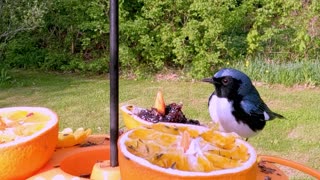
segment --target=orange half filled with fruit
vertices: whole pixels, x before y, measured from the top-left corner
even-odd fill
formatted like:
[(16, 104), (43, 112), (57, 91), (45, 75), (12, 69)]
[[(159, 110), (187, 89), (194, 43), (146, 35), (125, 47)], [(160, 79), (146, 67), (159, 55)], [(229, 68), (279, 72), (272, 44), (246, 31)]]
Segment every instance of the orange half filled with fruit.
[(188, 124), (200, 125), (200, 122), (197, 120), (190, 119), (186, 117), (182, 111), (182, 104), (172, 103), (165, 105), (163, 95), (161, 91), (160, 90), (157, 94), (154, 106), (150, 109), (141, 108), (136, 106), (130, 105), (125, 105), (120, 108), (120, 109), (125, 126), (129, 129), (132, 129), (138, 127), (142, 125), (151, 125), (155, 123), (162, 122)]
[(46, 108), (38, 107), (11, 107), (9, 108), (0, 108), (0, 179), (25, 179), (40, 169), (51, 157), (54, 151), (57, 142), (58, 134), (58, 117), (54, 112)]
[(138, 115), (138, 113), (142, 111), (143, 109), (136, 106), (130, 105), (125, 105), (121, 107), (120, 110), (124, 123), (126, 127), (126, 128), (131, 129), (138, 127), (142, 125), (151, 125), (152, 123), (140, 118)]
[(125, 180), (130, 179), (139, 179), (143, 176), (144, 179), (223, 179), (255, 179), (257, 171), (256, 160), (257, 156), (253, 147), (246, 142), (237, 138), (233, 135), (216, 131), (216, 130), (200, 126), (173, 123), (158, 123), (147, 126), (136, 128), (126, 132), (120, 137), (118, 142), (119, 150), (119, 158), (121, 178)]

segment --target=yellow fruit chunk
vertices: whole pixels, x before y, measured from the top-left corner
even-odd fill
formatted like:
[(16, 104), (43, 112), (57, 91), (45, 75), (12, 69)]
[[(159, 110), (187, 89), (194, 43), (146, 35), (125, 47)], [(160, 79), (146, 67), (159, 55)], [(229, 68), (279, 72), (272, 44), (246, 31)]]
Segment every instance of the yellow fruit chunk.
[(19, 111), (16, 111), (12, 113), (8, 116), (8, 120), (9, 119), (13, 121), (17, 121), (22, 120), (30, 113), (27, 111), (21, 110), (17, 110)]
[(8, 142), (14, 141), (16, 137), (16, 135), (12, 134), (0, 134), (0, 144), (2, 144)]
[(183, 152), (186, 152), (189, 148), (191, 142), (190, 135), (187, 131), (184, 131), (182, 134), (182, 138), (180, 142), (180, 146), (183, 148)]
[(13, 141), (22, 137), (30, 136), (40, 131), (44, 128), (45, 128), (48, 122), (52, 117), (44, 113), (35, 111), (27, 110), (17, 110), (12, 112), (4, 113), (0, 117), (0, 128), (2, 136), (2, 143), (7, 142)]
[(150, 126), (146, 126), (151, 129), (149, 130), (153, 132), (154, 130), (167, 134), (178, 135), (180, 132), (178, 127), (177, 126), (173, 126), (165, 125), (158, 123), (154, 123), (156, 124), (151, 124)]
[(35, 112), (36, 113), (29, 113), (24, 120), (24, 122), (44, 122), (49, 120), (49, 117), (47, 115)]
[(108, 160), (104, 160), (106, 161), (98, 162), (96, 163), (93, 168), (92, 171), (90, 178), (90, 179), (97, 180), (104, 180), (102, 179), (109, 180), (119, 180), (121, 179), (120, 174), (119, 167), (111, 167), (110, 165), (110, 161)]
[(17, 126), (14, 130), (15, 134), (19, 136), (29, 136), (44, 128), (46, 125), (46, 123), (33, 123), (35, 124), (31, 124), (21, 125)]
[(65, 147), (69, 147), (74, 146), (78, 144), (84, 143), (84, 142), (91, 133), (92, 132), (91, 129), (88, 129), (84, 130), (84, 128), (78, 128), (76, 131), (72, 132), (74, 131), (70, 128), (65, 128), (63, 131), (59, 132), (58, 139), (57, 147), (60, 148)]
[(201, 137), (205, 140), (209, 142), (213, 143), (217, 146), (223, 149), (231, 149), (235, 145), (236, 137), (232, 134), (220, 133), (217, 131), (213, 129), (211, 129), (201, 134)]
[(170, 124), (166, 125), (161, 123), (153, 123), (155, 124), (147, 125), (146, 126), (146, 127), (151, 129), (159, 131), (166, 134), (178, 135), (185, 131), (187, 131), (191, 137), (195, 138), (195, 137), (199, 136), (199, 131), (198, 131), (196, 126), (192, 127), (192, 126), (188, 128), (189, 127), (178, 126), (180, 125)]
[(45, 122), (51, 119), (50, 118), (48, 115), (47, 115), (37, 112), (33, 112), (21, 110), (14, 112), (9, 114), (8, 116), (8, 120), (12, 121), (31, 122)]
[(0, 130), (3, 130), (7, 128), (7, 125), (2, 119), (0, 115)]

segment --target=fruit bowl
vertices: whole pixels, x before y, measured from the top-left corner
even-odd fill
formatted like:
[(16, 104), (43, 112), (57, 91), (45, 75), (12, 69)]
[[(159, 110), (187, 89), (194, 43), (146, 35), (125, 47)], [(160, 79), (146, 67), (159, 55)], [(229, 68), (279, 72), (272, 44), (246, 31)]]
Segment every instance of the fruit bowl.
[(124, 133), (120, 138), (118, 142), (120, 171), (122, 179), (140, 179), (142, 174), (144, 179), (216, 179), (224, 180), (227, 179), (250, 179), (257, 176), (257, 167), (256, 163), (257, 157), (256, 153), (253, 147), (245, 141), (238, 139), (230, 134), (223, 133), (204, 127), (200, 126), (172, 123), (157, 123), (150, 126), (135, 128)]

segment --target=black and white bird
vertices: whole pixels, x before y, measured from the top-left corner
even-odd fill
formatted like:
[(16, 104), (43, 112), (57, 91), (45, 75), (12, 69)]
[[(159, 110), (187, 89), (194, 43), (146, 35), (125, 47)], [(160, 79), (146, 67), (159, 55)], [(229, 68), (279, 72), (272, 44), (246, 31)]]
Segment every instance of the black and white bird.
[(284, 118), (283, 116), (271, 111), (261, 98), (258, 92), (247, 75), (238, 70), (230, 68), (225, 68), (220, 70), (211, 78), (206, 78), (201, 81), (212, 83), (215, 88), (215, 90), (210, 97), (208, 103), (210, 116), (214, 122), (218, 123), (221, 131), (228, 132), (233, 132), (244, 138), (248, 138), (255, 135), (265, 127), (266, 121), (276, 118)]

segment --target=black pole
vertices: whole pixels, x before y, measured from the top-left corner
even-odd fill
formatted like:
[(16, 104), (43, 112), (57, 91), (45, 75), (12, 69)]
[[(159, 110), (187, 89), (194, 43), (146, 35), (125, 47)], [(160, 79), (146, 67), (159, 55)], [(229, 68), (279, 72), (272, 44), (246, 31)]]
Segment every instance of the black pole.
[(118, 33), (119, 26), (118, 21), (118, 0), (110, 0), (110, 159), (111, 167), (115, 167), (118, 166), (118, 149), (117, 144), (119, 128), (119, 123), (118, 119), (119, 111), (119, 80), (118, 75), (119, 77), (118, 71), (119, 67), (118, 66), (118, 53), (119, 51), (118, 40), (119, 42)]

